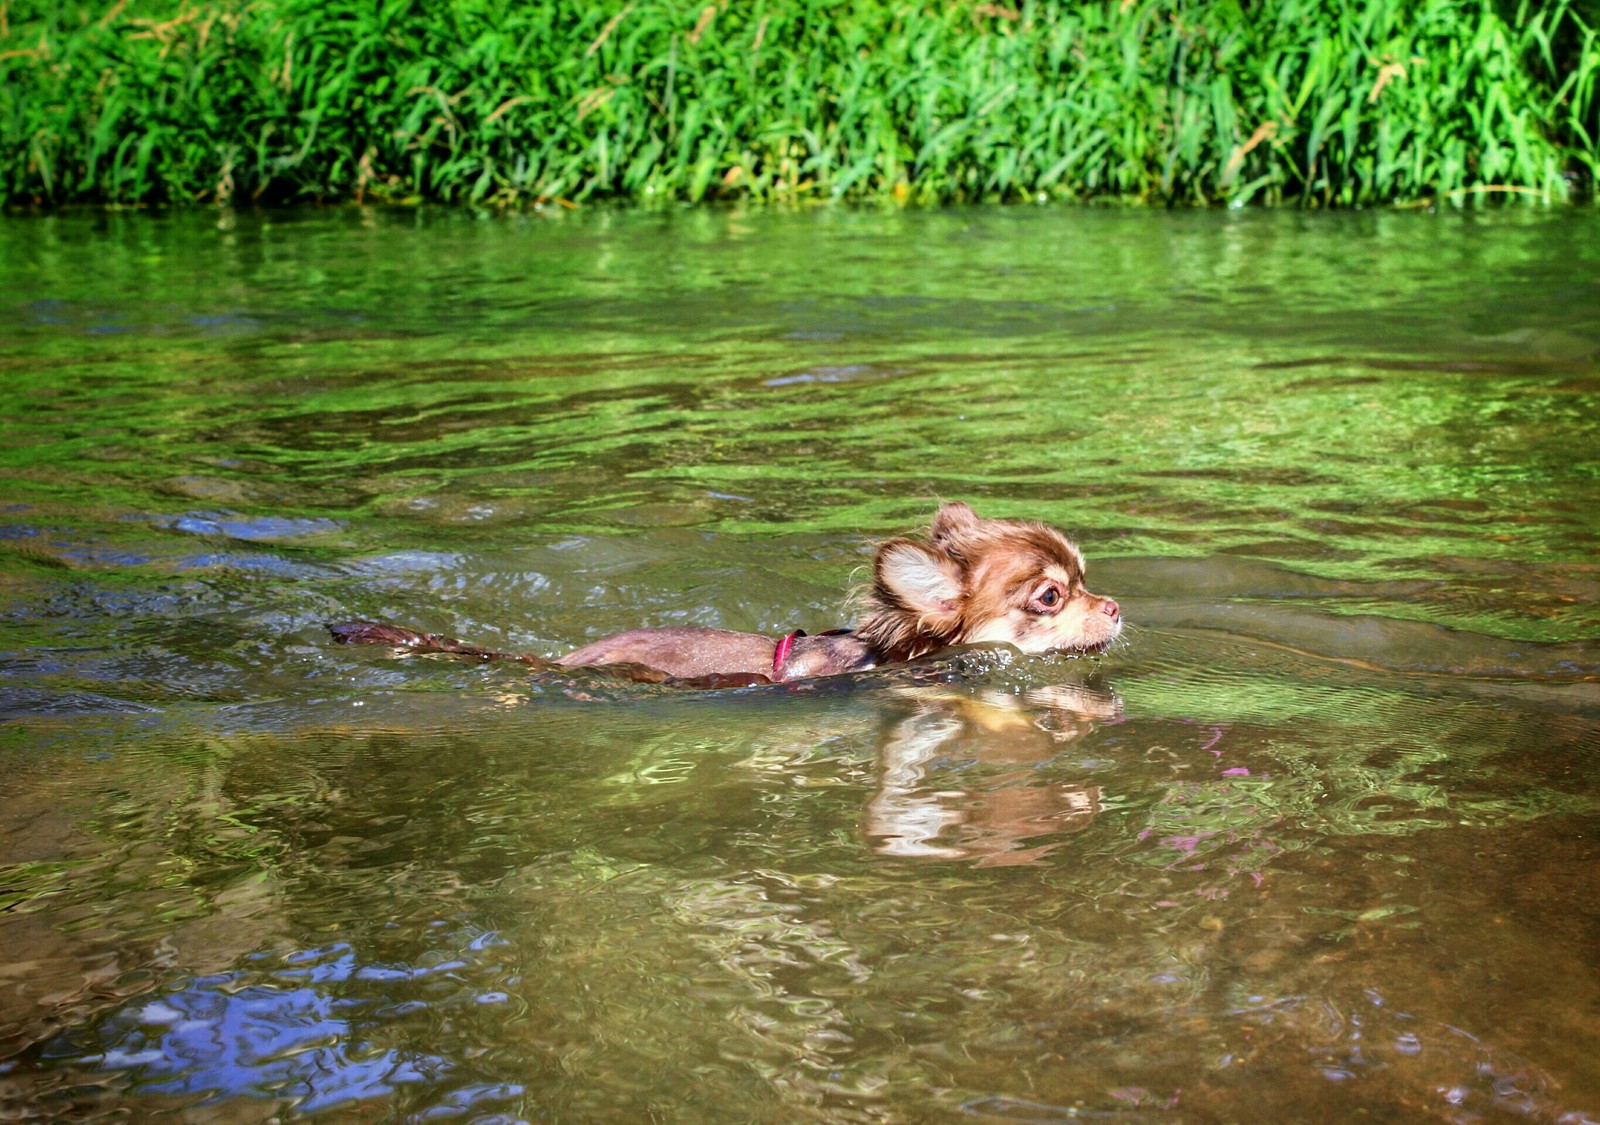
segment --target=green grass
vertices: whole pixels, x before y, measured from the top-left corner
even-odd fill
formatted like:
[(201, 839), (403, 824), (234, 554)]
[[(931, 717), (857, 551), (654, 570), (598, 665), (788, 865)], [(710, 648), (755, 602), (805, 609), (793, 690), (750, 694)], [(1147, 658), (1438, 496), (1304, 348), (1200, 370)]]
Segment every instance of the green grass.
[(1222, 0), (1106, 0), (1084, 3), (875, 0), (549, 0), (213, 0), (132, 0), (94, 7), (41, 0), (0, 0), (0, 201), (10, 205), (420, 199), (514, 205), (535, 201), (878, 198), (906, 202), (1104, 197), (1180, 204), (1261, 202), (1332, 206), (1510, 197), (1589, 198), (1600, 163), (1600, 44), (1595, 0), (1298, 0), (1244, 4)]

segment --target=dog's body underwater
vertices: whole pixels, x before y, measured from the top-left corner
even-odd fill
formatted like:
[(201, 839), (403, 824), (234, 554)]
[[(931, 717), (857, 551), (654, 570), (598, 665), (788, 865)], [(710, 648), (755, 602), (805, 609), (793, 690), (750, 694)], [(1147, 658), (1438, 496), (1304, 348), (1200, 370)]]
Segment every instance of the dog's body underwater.
[(1084, 584), (1084, 558), (1062, 532), (1044, 523), (980, 518), (964, 503), (943, 504), (925, 538), (894, 538), (878, 546), (862, 616), (855, 628), (811, 636), (798, 632), (779, 637), (700, 627), (637, 628), (599, 640), (553, 660), (488, 651), (445, 637), (364, 622), (331, 627), (336, 639), (350, 643), (384, 644), (419, 652), (451, 653), (485, 659), (510, 659), (547, 669), (600, 666), (645, 682), (681, 681), (712, 686), (787, 681), (846, 673), (914, 659), (955, 645), (1005, 642), (1025, 652), (1100, 652), (1120, 635), (1122, 621), (1117, 602), (1090, 593)]

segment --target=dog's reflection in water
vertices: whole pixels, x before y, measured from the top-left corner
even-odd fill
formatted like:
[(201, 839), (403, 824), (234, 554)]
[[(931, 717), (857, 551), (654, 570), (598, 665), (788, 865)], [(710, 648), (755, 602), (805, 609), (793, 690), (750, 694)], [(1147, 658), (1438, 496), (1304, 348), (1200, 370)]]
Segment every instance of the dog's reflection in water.
[(1061, 845), (1060, 836), (1087, 828), (1099, 810), (1099, 786), (1050, 780), (1039, 768), (1100, 723), (1120, 714), (1120, 703), (1111, 691), (1088, 682), (1043, 686), (1018, 694), (995, 690), (971, 692), (924, 688), (905, 693), (916, 709), (888, 730), (880, 755), (878, 786), (866, 809), (866, 834), (874, 850), (884, 856), (976, 861), (979, 866), (1032, 864)]

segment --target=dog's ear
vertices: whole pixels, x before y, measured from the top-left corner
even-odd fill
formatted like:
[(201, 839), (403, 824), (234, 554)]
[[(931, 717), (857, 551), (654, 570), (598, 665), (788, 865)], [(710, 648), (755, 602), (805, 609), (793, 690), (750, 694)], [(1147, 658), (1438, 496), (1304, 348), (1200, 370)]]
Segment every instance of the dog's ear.
[(906, 539), (894, 539), (883, 544), (876, 553), (875, 572), (879, 586), (902, 606), (934, 624), (953, 622), (959, 614), (962, 592), (959, 569), (952, 561), (929, 545)]
[(941, 506), (933, 522), (930, 532), (931, 537), (936, 544), (943, 544), (976, 526), (980, 519), (972, 508), (961, 502), (948, 502)]

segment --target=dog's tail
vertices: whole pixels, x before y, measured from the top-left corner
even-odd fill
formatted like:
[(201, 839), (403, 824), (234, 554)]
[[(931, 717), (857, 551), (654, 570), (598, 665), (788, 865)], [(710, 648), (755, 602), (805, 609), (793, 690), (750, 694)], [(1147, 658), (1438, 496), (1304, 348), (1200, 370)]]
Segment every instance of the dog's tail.
[(329, 625), (329, 630), (336, 642), (347, 644), (370, 644), (387, 646), (418, 654), (445, 654), (469, 657), (482, 661), (512, 661), (528, 665), (543, 671), (560, 670), (560, 664), (536, 655), (504, 653), (482, 648), (439, 634), (425, 634), (400, 627), (367, 622), (351, 622)]

